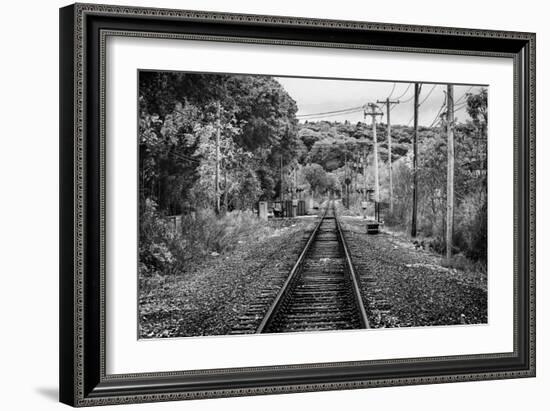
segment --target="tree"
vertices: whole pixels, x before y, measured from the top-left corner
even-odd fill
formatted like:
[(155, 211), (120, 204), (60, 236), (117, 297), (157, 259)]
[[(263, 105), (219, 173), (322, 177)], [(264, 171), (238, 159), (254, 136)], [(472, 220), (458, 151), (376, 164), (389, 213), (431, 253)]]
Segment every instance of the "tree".
[(173, 212), (179, 210), (188, 190), (192, 184), (194, 171), (199, 161), (192, 158), (196, 145), (192, 135), (193, 130), (200, 122), (200, 115), (197, 107), (190, 104), (176, 103), (171, 113), (166, 113), (162, 120), (159, 116), (142, 112), (139, 122), (139, 160), (140, 164), (139, 173), (141, 204), (145, 198), (154, 199), (161, 209)]
[[(230, 122), (222, 123), (219, 142), (220, 147), (221, 185), (223, 189), (224, 205), (233, 207), (248, 208), (258, 199), (261, 193), (261, 189), (258, 177), (254, 173), (254, 162), (252, 154), (237, 145), (234, 141), (241, 131)], [(205, 126), (198, 126), (195, 130), (195, 136), (199, 141), (195, 156), (201, 159), (196, 171), (198, 177), (193, 187), (192, 191), (195, 203), (203, 207), (213, 206), (216, 202), (215, 193), (214, 171), (216, 166), (216, 149), (215, 145), (216, 129), (211, 123)]]
[(327, 173), (321, 165), (313, 163), (314, 164), (309, 164), (304, 167), (303, 172), (304, 176), (315, 196), (317, 196), (326, 189), (328, 184)]
[(453, 86), (449, 84), (447, 87), (447, 117), (446, 121), (447, 135), (447, 199), (446, 226), (446, 252), (447, 262), (450, 263), (452, 255), (452, 250), (453, 246), (452, 242), (453, 230), (454, 208), (454, 142), (454, 134), (453, 130), (454, 126), (454, 91)]
[(488, 118), (487, 104), (488, 94), (486, 88), (482, 88), (480, 92), (476, 94), (472, 93), (469, 93), (466, 100), (467, 104), (467, 111), (473, 121), (475, 125), (481, 128), (485, 128), (487, 124)]
[(322, 139), (322, 134), (317, 131), (305, 127), (301, 127), (299, 130), (298, 135), (307, 149), (309, 151), (316, 142)]
[(339, 180), (338, 175), (333, 172), (326, 174), (326, 190), (333, 194), (336, 194), (341, 192), (341, 185)]
[[(274, 78), (266, 76), (254, 76), (183, 73), (141, 72), (139, 80), (140, 128), (140, 196), (155, 199), (161, 212), (176, 212), (182, 202), (193, 201), (205, 206), (212, 201), (209, 191), (191, 190), (191, 187), (207, 187), (207, 174), (212, 172), (208, 140), (205, 135), (211, 136), (211, 128), (217, 120), (217, 102), (221, 107), (221, 122), (232, 143), (225, 142), (225, 153), (219, 163), (225, 162), (225, 168), (220, 173), (220, 187), (225, 185), (229, 188), (222, 193), (224, 204), (231, 202), (231, 192), (241, 192), (230, 179), (240, 171), (228, 158), (231, 152), (250, 155), (238, 166), (251, 167), (256, 176), (247, 175), (239, 184), (247, 184), (249, 188), (259, 184), (261, 197), (268, 199), (274, 197), (278, 161), (281, 155), (289, 159), (304, 157), (307, 150), (299, 137), (295, 115), (297, 107), (295, 102)], [(256, 166), (249, 165), (253, 157)], [(257, 193), (255, 188), (249, 192)], [(256, 194), (247, 197), (256, 198)]]

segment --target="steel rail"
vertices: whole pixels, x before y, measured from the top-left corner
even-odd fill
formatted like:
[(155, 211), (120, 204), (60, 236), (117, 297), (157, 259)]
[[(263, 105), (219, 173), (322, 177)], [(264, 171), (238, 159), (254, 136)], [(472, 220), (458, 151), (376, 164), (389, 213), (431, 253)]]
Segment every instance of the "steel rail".
[(283, 301), (284, 297), (297, 274), (300, 270), (304, 260), (308, 252), (327, 213), (329, 207), (326, 207), (321, 218), (310, 235), (301, 253), (280, 290), (257, 329), (255, 333), (263, 333), (267, 326), (268, 326), (274, 315), (278, 310)]
[(357, 310), (359, 313), (360, 321), (362, 328), (370, 328), (370, 326), (368, 318), (363, 302), (359, 285), (357, 280), (357, 276), (352, 262), (350, 253), (337, 216), (335, 211), (334, 213), (338, 234), (346, 259), (348, 270), (348, 274), (351, 278), (352, 289)]

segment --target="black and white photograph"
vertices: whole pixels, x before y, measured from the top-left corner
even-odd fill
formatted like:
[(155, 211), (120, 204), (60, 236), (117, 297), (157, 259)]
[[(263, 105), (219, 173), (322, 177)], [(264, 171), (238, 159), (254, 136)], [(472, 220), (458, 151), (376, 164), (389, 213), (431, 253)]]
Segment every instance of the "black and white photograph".
[(546, 71), (550, 66), (550, 26), (543, 2), (532, 0), (512, 4), (463, 0), (452, 8), (438, 0), (395, 0), (386, 4), (348, 0), (332, 2), (233, 0), (92, 0), (82, 3), (31, 0), (4, 2), (2, 85), (2, 261), (2, 409), (9, 411), (58, 411), (71, 408), (135, 411), (266, 411), (367, 409), (389, 411), (540, 410), (548, 397), (550, 357), (539, 349), (550, 341), (550, 300), (544, 292), (550, 289), (550, 214), (549, 163), (544, 156), (550, 149)]
[(138, 91), (139, 191), (138, 338), (160, 338), (333, 331), (409, 327), (482, 325), (488, 323), (487, 242), (487, 151), (489, 86), (481, 84), (447, 84), (357, 79), (286, 77), (246, 74), (140, 70)]

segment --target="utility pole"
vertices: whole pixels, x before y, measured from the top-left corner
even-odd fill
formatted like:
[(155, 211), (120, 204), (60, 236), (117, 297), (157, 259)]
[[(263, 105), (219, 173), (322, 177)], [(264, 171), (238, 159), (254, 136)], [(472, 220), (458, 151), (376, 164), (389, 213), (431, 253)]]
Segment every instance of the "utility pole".
[(220, 121), (221, 114), (221, 110), (220, 103), (218, 100), (217, 105), (217, 111), (216, 134), (216, 139), (215, 148), (216, 152), (215, 169), (215, 196), (216, 200), (215, 207), (216, 214), (220, 214), (220, 201), (219, 188), (220, 156), (219, 143), (220, 145), (221, 119)]
[(383, 112), (377, 111), (378, 107), (375, 103), (369, 103), (368, 106), (370, 112), (365, 109), (364, 114), (365, 120), (367, 116), (372, 116), (373, 147), (374, 153), (374, 161), (375, 189), (375, 203), (378, 203), (380, 201), (379, 190), (379, 181), (378, 158), (378, 148), (376, 128), (376, 116), (383, 116)]
[(363, 175), (364, 181), (363, 194), (364, 196), (363, 201), (367, 201), (367, 171), (366, 173), (367, 165), (367, 161), (366, 148), (366, 144), (363, 149)]
[(413, 207), (412, 214), (411, 233), (411, 237), (416, 237), (417, 233), (417, 187), (418, 183), (417, 178), (417, 151), (418, 129), (418, 118), (419, 98), (421, 87), (420, 83), (415, 83), (414, 94), (414, 122), (413, 145)]
[(224, 190), (223, 195), (224, 199), (223, 204), (224, 213), (227, 213), (228, 209), (228, 194), (227, 175), (227, 164), (224, 164), (223, 166), (224, 180)]
[(349, 208), (350, 206), (349, 203), (350, 199), (349, 190), (349, 186), (350, 182), (348, 166), (347, 157), (347, 147), (344, 148), (346, 148), (345, 155), (345, 175), (346, 195), (346, 208), (350, 209)]
[(297, 165), (296, 168), (294, 170), (294, 188), (295, 196), (297, 199), (297, 193), (298, 195), (297, 190)]
[(446, 228), (446, 253), (447, 261), (449, 264), (452, 256), (452, 240), (453, 228), (454, 206), (454, 123), (454, 91), (453, 86), (449, 84), (447, 87), (447, 118), (446, 122), (447, 132), (447, 205)]
[(389, 176), (389, 197), (390, 203), (389, 205), (390, 209), (390, 213), (393, 213), (393, 186), (392, 163), (392, 151), (391, 128), (391, 119), (390, 121), (391, 105), (394, 104), (400, 104), (399, 100), (390, 100), (388, 96), (385, 101), (378, 100), (377, 103), (386, 105), (387, 117), (387, 125), (388, 147), (388, 154)]
[(280, 159), (280, 195), (281, 207), (283, 207), (284, 196), (283, 192), (284, 194), (283, 188), (284, 190), (283, 175), (283, 156), (281, 152)]
[(352, 157), (352, 175), (353, 187), (353, 191), (356, 192), (357, 188), (357, 177), (358, 173), (357, 164), (357, 158), (355, 154), (355, 152)]

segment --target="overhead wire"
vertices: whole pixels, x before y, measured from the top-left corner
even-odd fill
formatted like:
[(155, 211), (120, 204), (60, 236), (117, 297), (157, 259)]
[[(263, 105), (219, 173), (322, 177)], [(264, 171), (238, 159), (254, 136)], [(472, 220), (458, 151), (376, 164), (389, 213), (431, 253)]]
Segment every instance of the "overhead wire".
[(396, 87), (397, 82), (396, 84), (394, 81), (392, 89), (389, 96), (388, 95), (387, 99), (391, 99), (391, 97), (392, 97)]
[[(365, 106), (361, 105), (337, 110), (297, 115), (296, 117), (303, 120), (316, 120), (322, 117), (334, 117), (342, 115), (351, 114), (362, 111)], [(456, 104), (461, 102), (473, 88), (475, 86), (471, 86), (459, 99), (455, 101), (455, 111), (464, 107), (466, 103), (458, 105)], [(418, 104), (418, 108), (429, 98), (437, 86), (435, 83), (427, 94)], [(404, 92), (398, 97), (395, 99), (399, 100), (407, 94), (413, 83), (409, 83)], [(389, 95), (386, 99), (390, 99), (393, 95), (396, 89), (397, 83), (395, 81)], [(438, 116), (439, 116), (443, 108), (440, 108), (430, 127), (432, 127)], [(414, 98), (414, 92), (413, 95), (405, 100), (399, 102), (401, 103), (406, 103), (410, 101)], [(390, 112), (397, 106), (393, 104), (390, 108)], [(414, 115), (407, 124), (408, 127), (414, 118)]]
[(330, 111), (314, 113), (298, 115), (295, 116), (298, 117), (302, 118), (306, 117), (315, 117), (333, 114), (337, 114), (344, 113), (350, 111), (356, 111), (361, 110), (363, 109), (363, 105), (359, 106), (343, 109)]
[(434, 126), (438, 121), (439, 117), (446, 105), (445, 97), (444, 96), (442, 104), (440, 108), (432, 121), (429, 127), (430, 128), (434, 127)]
[(405, 91), (398, 97), (395, 99), (399, 100), (404, 96), (406, 95), (412, 84), (413, 83), (409, 83)]
[(426, 101), (436, 88), (437, 84), (434, 84), (430, 91), (428, 93), (424, 98), (418, 105), (419, 107)]
[(459, 99), (455, 101), (455, 104), (459, 103), (460, 101), (466, 97), (468, 93), (472, 90), (474, 86), (471, 86)]
[(301, 118), (303, 120), (313, 120), (321, 118), (330, 117), (335, 117), (343, 115), (350, 114), (363, 111), (363, 106), (360, 107), (356, 109), (351, 109), (344, 111), (339, 112), (341, 111), (331, 113), (323, 114), (319, 114), (314, 116)]

